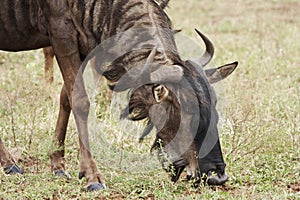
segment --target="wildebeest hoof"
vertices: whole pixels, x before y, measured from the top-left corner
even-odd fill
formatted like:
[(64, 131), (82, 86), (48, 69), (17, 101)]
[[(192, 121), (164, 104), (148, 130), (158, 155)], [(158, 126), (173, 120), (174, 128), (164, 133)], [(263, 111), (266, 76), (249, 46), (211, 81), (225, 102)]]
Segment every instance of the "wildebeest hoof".
[(71, 177), (68, 172), (67, 172), (63, 170), (56, 170), (58, 171), (54, 171), (54, 173), (56, 176), (65, 177), (68, 179), (71, 179)]
[(95, 183), (93, 184), (92, 184), (85, 188), (85, 191), (91, 192), (100, 190), (104, 189), (105, 190), (106, 189), (106, 185), (103, 183)]
[(79, 172), (78, 177), (81, 181), (82, 178), (84, 178), (84, 173), (83, 172)]
[[(104, 189), (107, 189), (105, 184), (103, 183), (95, 183), (91, 184), (85, 187), (84, 190), (88, 192), (96, 191)], [(85, 177), (85, 173), (83, 172), (79, 172), (78, 177), (80, 179), (84, 178)]]
[(225, 172), (222, 174), (220, 174), (209, 172), (207, 178), (207, 184), (210, 185), (222, 185), (228, 180), (228, 176)]
[(14, 165), (11, 165), (7, 167), (4, 168), (5, 173), (8, 174), (23, 174), (23, 172), (16, 164), (12, 164)]

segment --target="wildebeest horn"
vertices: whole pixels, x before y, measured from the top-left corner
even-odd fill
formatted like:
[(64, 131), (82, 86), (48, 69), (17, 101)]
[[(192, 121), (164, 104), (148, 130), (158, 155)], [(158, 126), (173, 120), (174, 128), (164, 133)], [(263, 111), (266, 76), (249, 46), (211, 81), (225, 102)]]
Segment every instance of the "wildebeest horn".
[[(170, 82), (178, 82), (181, 80), (183, 75), (183, 68), (177, 65), (165, 66), (162, 65), (155, 71), (151, 73), (149, 78), (151, 83)], [(157, 49), (157, 47), (154, 47), (148, 57), (145, 65), (142, 71), (142, 77), (144, 76), (148, 76), (149, 72), (149, 65), (153, 62)]]
[(157, 46), (155, 46), (150, 53), (146, 61), (146, 65), (152, 63), (154, 59), (155, 55), (157, 51)]
[(157, 84), (170, 82), (173, 83), (179, 82), (181, 81), (184, 74), (183, 69), (181, 66), (177, 65), (160, 65), (155, 71), (151, 72), (151, 67), (153, 67), (153, 61), (157, 51), (157, 47), (154, 47), (150, 53), (144, 66), (137, 77), (133, 79), (130, 75), (130, 72), (126, 74), (124, 74), (120, 80), (118, 82), (117, 86), (111, 86), (110, 88), (114, 90), (115, 91), (122, 91), (126, 90), (130, 88), (138, 87), (146, 84), (157, 83)]
[(166, 8), (170, 0), (162, 0), (162, 3), (160, 3), (160, 7), (163, 9), (165, 9), (165, 6)]
[[(183, 68), (177, 65), (172, 65), (170, 66), (161, 66), (155, 71), (150, 74), (150, 81), (151, 83), (170, 82), (178, 82), (182, 79), (183, 73)], [(145, 73), (147, 73), (149, 69), (149, 63), (150, 65), (153, 61), (157, 50), (157, 47), (155, 47), (151, 52), (148, 57), (144, 68), (142, 72), (142, 74)]]
[[(143, 80), (148, 80), (149, 83), (153, 83), (170, 82), (178, 82), (182, 79), (183, 75), (183, 68), (177, 65), (163, 66), (165, 65), (160, 66), (158, 69), (153, 72), (149, 73), (150, 71), (150, 65), (153, 61), (157, 50), (157, 47), (154, 47), (148, 57), (145, 65), (142, 71), (141, 76)], [(150, 73), (150, 77), (146, 77), (149, 75)]]
[(177, 65), (172, 65), (170, 66), (163, 66), (159, 67), (156, 71), (152, 72), (150, 76), (151, 83), (155, 83), (172, 82), (178, 82), (182, 79), (183, 75), (183, 68)]
[(141, 73), (142, 77), (144, 80), (148, 80), (150, 77), (149, 78), (150, 70), (149, 65), (153, 62), (155, 55), (157, 51), (157, 46), (155, 46), (150, 53), (143, 68)]
[(198, 63), (196, 64), (200, 64), (203, 67), (208, 64), (211, 60), (214, 54), (214, 48), (212, 43), (204, 34), (199, 31), (200, 30), (195, 29), (195, 30), (200, 37), (201, 37), (205, 44), (206, 48), (205, 53), (201, 56), (199, 60), (195, 61)]

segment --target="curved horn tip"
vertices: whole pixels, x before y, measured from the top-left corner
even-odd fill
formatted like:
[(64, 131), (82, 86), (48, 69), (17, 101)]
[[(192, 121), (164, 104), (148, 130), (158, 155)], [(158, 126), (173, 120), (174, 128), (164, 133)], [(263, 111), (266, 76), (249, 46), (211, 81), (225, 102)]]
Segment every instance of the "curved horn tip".
[(212, 44), (208, 38), (207, 39), (207, 35), (206, 37), (202, 32), (195, 28), (195, 30), (197, 33), (203, 40), (208, 42)]
[(204, 34), (200, 32), (197, 28), (193, 29), (197, 32), (197, 34), (201, 36), (201, 38)]
[(197, 62), (200, 66), (204, 67), (205, 66), (210, 62), (213, 57), (214, 53), (214, 48), (212, 42), (202, 33), (197, 29), (195, 27), (195, 30), (197, 33), (202, 39), (205, 44), (206, 48), (206, 49), (204, 53), (199, 60), (199, 62)]

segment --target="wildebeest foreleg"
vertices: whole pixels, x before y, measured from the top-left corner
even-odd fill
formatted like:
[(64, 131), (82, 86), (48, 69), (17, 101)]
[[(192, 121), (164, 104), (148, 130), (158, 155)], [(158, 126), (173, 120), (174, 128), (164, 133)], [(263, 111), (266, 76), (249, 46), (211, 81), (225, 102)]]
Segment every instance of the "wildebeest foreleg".
[(3, 143), (1, 137), (0, 139), (0, 163), (1, 165), (4, 169), (5, 173), (10, 174), (14, 173), (18, 173), (22, 174), (24, 172), (16, 165), (14, 160), (10, 153), (8, 152)]
[(55, 142), (57, 142), (58, 149), (50, 156), (51, 158), (51, 168), (53, 172), (57, 175), (63, 175), (68, 177), (68, 175), (65, 171), (64, 149), (65, 139), (67, 128), (69, 118), (71, 110), (71, 108), (68, 97), (67, 92), (65, 85), (64, 85), (61, 92), (60, 99), (60, 105), (59, 114), (56, 126), (55, 133)]
[(90, 151), (89, 139), (88, 134), (88, 129), (87, 125), (89, 109), (90, 105), (88, 97), (84, 88), (83, 80), (81, 75), (78, 75), (77, 77), (72, 96), (73, 100), (72, 107), (72, 111), (73, 111), (76, 123), (78, 129), (79, 137), (80, 150), (79, 155), (80, 168), (79, 177), (80, 179), (84, 177), (87, 179), (87, 184), (85, 189), (89, 191), (97, 190), (102, 188), (106, 188), (104, 180), (98, 169)]
[[(87, 124), (89, 109), (89, 105), (90, 107), (88, 96), (87, 96), (83, 82), (82, 75), (77, 73), (81, 71), (79, 69), (82, 63), (80, 59), (79, 53), (77, 49), (77, 42), (74, 40), (66, 38), (62, 39), (56, 39), (54, 38), (52, 42), (53, 47), (64, 81), (64, 90), (61, 99), (65, 102), (65, 94), (66, 92), (69, 102), (70, 106), (74, 115), (75, 120), (79, 136), (80, 152), (79, 150), (80, 178), (85, 177), (87, 182), (85, 189), (89, 191), (105, 188), (104, 180), (98, 169), (90, 151), (90, 148), (88, 134), (88, 128)], [(60, 127), (59, 123), (66, 125), (63, 118), (58, 120), (58, 128)], [(59, 115), (59, 118), (66, 116), (65, 111), (62, 111), (62, 115)], [(62, 156), (62, 154), (56, 154), (58, 158)], [(60, 135), (57, 131), (57, 136), (62, 136), (63, 134)], [(61, 50), (60, 47), (65, 47)]]

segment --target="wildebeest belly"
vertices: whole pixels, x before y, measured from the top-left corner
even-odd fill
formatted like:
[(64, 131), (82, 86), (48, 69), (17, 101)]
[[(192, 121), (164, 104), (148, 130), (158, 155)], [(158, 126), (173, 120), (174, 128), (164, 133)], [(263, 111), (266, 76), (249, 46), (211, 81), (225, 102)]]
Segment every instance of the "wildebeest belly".
[(41, 34), (37, 33), (32, 33), (28, 35), (19, 35), (15, 33), (4, 33), (1, 28), (0, 26), (0, 50), (11, 51), (16, 51), (31, 50), (40, 48), (50, 46), (50, 42), (49, 38)]
[[(13, 51), (29, 50), (44, 47), (50, 45), (49, 39), (46, 32), (40, 22), (44, 19), (39, 6), (37, 0), (21, 0), (23, 1), (15, 0), (1, 0), (0, 3), (0, 50)], [(39, 31), (43, 29), (43, 33)]]

